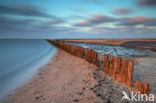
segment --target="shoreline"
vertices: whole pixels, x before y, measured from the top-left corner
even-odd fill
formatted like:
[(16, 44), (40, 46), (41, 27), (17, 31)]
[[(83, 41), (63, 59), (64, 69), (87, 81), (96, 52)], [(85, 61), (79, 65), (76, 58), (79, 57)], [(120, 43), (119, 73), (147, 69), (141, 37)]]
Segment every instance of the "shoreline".
[[(10, 94), (0, 101), (0, 103), (6, 103), (4, 102), (11, 103), (28, 103), (26, 102), (32, 103), (37, 102), (41, 103), (58, 102), (67, 103), (66, 98), (71, 95), (71, 97), (67, 98), (74, 102), (75, 101), (77, 101), (76, 96), (74, 100), (71, 100), (74, 98), (71, 98), (73, 93), (74, 93), (74, 97), (78, 92), (81, 92), (84, 88), (81, 86), (83, 85), (77, 85), (80, 84), (75, 82), (83, 82), (83, 81), (75, 79), (78, 78), (80, 72), (81, 72), (77, 67), (77, 70), (73, 71), (71, 71), (72, 68), (69, 69), (69, 71), (64, 74), (66, 70), (63, 68), (65, 70), (58, 70), (61, 68), (59, 63), (58, 62), (61, 62), (68, 67), (71, 67), (67, 64), (67, 66), (61, 59), (61, 58), (60, 51), (61, 53), (61, 54), (66, 55), (67, 58), (70, 54), (66, 53), (65, 52), (61, 50), (57, 50), (53, 57), (52, 56), (52, 60), (50, 60), (48, 64), (38, 70), (38, 71), (31, 80), (26, 83), (20, 87), (16, 89)], [(75, 86), (73, 90), (72, 89), (70, 90), (68, 86), (69, 92), (73, 92), (71, 94), (65, 93), (66, 89), (65, 91), (66, 86), (62, 86), (66, 84), (66, 85), (72, 87), (73, 84)], [(90, 74), (90, 71), (87, 71), (87, 70), (82, 73), (84, 74)], [(88, 90), (87, 92), (88, 96), (90, 95), (90, 92)], [(83, 77), (80, 79), (87, 79), (87, 77)], [(85, 61), (82, 58), (81, 63)], [(84, 64), (82, 70), (83, 68), (87, 68)], [(92, 87), (94, 83), (95, 82), (91, 82)], [(84, 101), (86, 101), (87, 98), (83, 98)], [(78, 57), (71, 57), (74, 59)], [(72, 61), (69, 61), (68, 63), (72, 63)], [(61, 101), (58, 99), (62, 98), (62, 100)], [(63, 97), (66, 96), (63, 100), (62, 96)], [(44, 96), (40, 95), (43, 93)], [(64, 94), (61, 96), (62, 92)], [(73, 77), (75, 78), (71, 78), (71, 76)], [(83, 87), (85, 84), (84, 82)], [(72, 74), (74, 73), (75, 75)], [(59, 79), (58, 77), (59, 74)], [(77, 71), (78, 70), (78, 74)], [(69, 85), (67, 84), (69, 83)], [(58, 60), (59, 58), (59, 61)], [(89, 77), (88, 78), (89, 80)], [(50, 83), (51, 82), (53, 83)]]
[(40, 68), (38, 72), (34, 77), (33, 79), (19, 88), (18, 88), (11, 94), (5, 97), (0, 103), (28, 103), (26, 102), (33, 103), (35, 102), (40, 103), (51, 103), (49, 102), (58, 103), (77, 103), (75, 102), (84, 103), (89, 103), (112, 102), (110, 103), (120, 102), (120, 101), (122, 97), (122, 90), (126, 90), (129, 94), (129, 89), (121, 84), (117, 82), (104, 73), (100, 72), (102, 71), (94, 65), (89, 63), (83, 59), (73, 56), (59, 49), (57, 49), (57, 51), (50, 62), (46, 65), (44, 67)]

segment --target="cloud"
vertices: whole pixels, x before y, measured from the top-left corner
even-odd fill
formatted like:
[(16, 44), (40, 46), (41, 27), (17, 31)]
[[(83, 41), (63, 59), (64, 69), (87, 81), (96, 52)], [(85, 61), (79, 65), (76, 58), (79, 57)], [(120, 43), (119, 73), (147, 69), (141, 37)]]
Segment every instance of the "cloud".
[(82, 27), (89, 27), (98, 26), (99, 24), (106, 23), (114, 23), (114, 26), (120, 26), (118, 25), (125, 26), (134, 26), (142, 24), (146, 26), (156, 26), (156, 18), (152, 18), (143, 16), (137, 16), (126, 18), (121, 18), (113, 17), (101, 14), (97, 14), (95, 15), (94, 15), (91, 17), (82, 21), (77, 22), (73, 25), (75, 26)]
[(47, 21), (47, 23), (52, 24), (60, 24), (65, 23), (65, 21), (60, 19), (52, 19), (54, 20)]
[(109, 22), (116, 21), (118, 19), (105, 15), (101, 14), (97, 14), (95, 15), (89, 19), (90, 22), (94, 24), (97, 24), (105, 22)]
[(142, 16), (133, 16), (135, 17), (128, 18), (124, 18), (120, 19), (119, 25), (127, 25), (131, 26), (141, 24), (145, 24), (156, 20), (153, 18), (146, 17)]
[[(156, 26), (156, 19), (152, 20), (152, 21), (145, 24), (145, 26)], [(156, 28), (155, 27), (155, 29), (156, 29)]]
[(113, 22), (118, 22), (117, 25), (124, 25), (131, 26), (141, 24), (151, 25), (155, 25), (156, 18), (155, 20), (155, 18), (151, 18), (142, 16), (137, 16), (126, 18), (119, 18), (121, 19), (113, 17), (111, 17), (106, 15), (100, 14), (96, 14), (98, 15), (95, 15), (88, 19), (84, 21), (80, 21), (76, 23), (75, 22), (75, 26), (81, 26), (79, 27), (83, 26), (81, 27), (88, 26), (94, 26), (102, 23)]
[[(36, 28), (39, 24), (40, 23), (41, 25), (41, 21), (39, 21), (35, 19), (29, 19), (31, 18), (27, 19), (20, 19), (22, 18), (18, 19), (20, 18), (17, 19), (5, 16), (0, 16), (0, 27), (1, 29), (0, 30), (3, 31), (7, 31), (11, 30), (16, 31), (25, 30), (29, 28), (31, 29)], [(37, 21), (38, 25), (36, 23)]]
[(74, 26), (84, 27), (93, 25), (89, 22), (87, 21), (80, 21), (76, 23), (75, 22)]
[(102, 14), (98, 14), (94, 15), (86, 20), (84, 21), (80, 21), (76, 23), (75, 22), (75, 26), (80, 26), (84, 27), (85, 26), (92, 26), (97, 25), (103, 23), (109, 22), (113, 22), (118, 20), (119, 19), (115, 18)]
[(117, 28), (104, 27), (93, 27), (91, 30), (94, 32), (112, 32), (120, 30)]
[(155, 34), (156, 32), (156, 31), (152, 30), (148, 29), (150, 28), (144, 27), (137, 28), (133, 26), (120, 26), (112, 27), (108, 27), (96, 26), (98, 27), (93, 27), (90, 32), (93, 32), (98, 34), (113, 35), (111, 36), (116, 38), (115, 35), (117, 36), (118, 35), (123, 35), (119, 37), (123, 37), (127, 35), (132, 38), (137, 37), (138, 36), (139, 38), (142, 34), (143, 35), (147, 36), (147, 33), (148, 35), (149, 33), (148, 37), (149, 36), (151, 35), (149, 34)]
[(14, 29), (23, 27), (24, 26), (28, 26), (37, 20), (31, 19), (17, 19), (11, 18), (4, 16), (0, 16), (0, 26), (1, 30), (6, 30), (7, 32), (9, 28), (10, 31), (10, 29)]
[(42, 10), (40, 7), (32, 5), (20, 4), (22, 5), (17, 5), (13, 7), (9, 6), (0, 5), (0, 14), (9, 14), (16, 15), (27, 16), (38, 17), (51, 18), (55, 18), (55, 17), (44, 12)]
[(156, 0), (140, 0), (138, 4), (143, 7), (146, 6), (156, 6)]
[(55, 26), (55, 25), (51, 23), (47, 23), (48, 21), (45, 23), (45, 20), (42, 20), (38, 19), (40, 20), (29, 18), (25, 19), (23, 18), (19, 19), (19, 18), (17, 19), (5, 16), (0, 16), (0, 38), (17, 38), (15, 37), (22, 38), (44, 38), (48, 36), (46, 35), (51, 36), (59, 34), (69, 33), (73, 32), (77, 30), (77, 28), (71, 27), (59, 26)]
[[(149, 34), (148, 37), (154, 37), (156, 32), (155, 29), (151, 30), (145, 27), (139, 28), (135, 28), (135, 26), (119, 25), (112, 27), (104, 27), (101, 25), (97, 26), (97, 25), (92, 26), (89, 22), (84, 21), (77, 23), (80, 25), (85, 27), (81, 29), (83, 29), (88, 25), (89, 27), (89, 24), (91, 29), (87, 30), (89, 31), (82, 30), (79, 28), (72, 26), (74, 27), (57, 26), (50, 24), (45, 23), (39, 20), (39, 21), (35, 19), (16, 19), (0, 16), (0, 29), (1, 35), (0, 33), (0, 38), (40, 38), (44, 39), (55, 38), (80, 38), (78, 37), (87, 38), (99, 38), (104, 37), (102, 38), (109, 37), (107, 38), (113, 37), (111, 38), (118, 37), (128, 37), (126, 36), (133, 37), (139, 37), (142, 35), (147, 36), (147, 34)], [(36, 23), (37, 21), (37, 25)], [(107, 26), (106, 24), (105, 26)]]
[(112, 13), (117, 14), (129, 14), (133, 11), (131, 9), (125, 8), (117, 8), (113, 10), (112, 9)]

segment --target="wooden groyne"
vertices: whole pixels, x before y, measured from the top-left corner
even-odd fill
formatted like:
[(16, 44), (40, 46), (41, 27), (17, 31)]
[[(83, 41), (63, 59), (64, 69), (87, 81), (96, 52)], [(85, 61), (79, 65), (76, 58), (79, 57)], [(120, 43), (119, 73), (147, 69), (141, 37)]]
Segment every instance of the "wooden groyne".
[(108, 75), (112, 77), (116, 80), (117, 80), (122, 83), (130, 87), (132, 87), (133, 73), (133, 62), (129, 60), (125, 59), (125, 60), (119, 57), (115, 57), (107, 55), (104, 55), (103, 62), (103, 71), (108, 74)]
[(51, 41), (49, 41), (49, 42), (57, 47), (62, 49), (67, 52), (73, 55), (83, 58), (84, 54), (84, 48), (83, 47), (79, 47), (71, 45), (66, 44), (59, 42), (58, 43)]
[(85, 57), (86, 61), (88, 61), (90, 63), (94, 64), (98, 67), (100, 67), (100, 63), (98, 57), (98, 53), (97, 52), (86, 48), (85, 51)]
[(105, 54), (103, 58), (103, 67), (102, 65), (103, 72), (104, 72), (116, 80), (125, 85), (131, 88), (135, 88), (136, 92), (140, 92), (142, 94), (149, 94), (150, 87), (148, 83), (141, 82), (138, 78), (134, 84), (133, 85), (132, 79), (133, 81), (133, 76), (134, 66), (133, 61), (126, 59), (118, 57), (108, 56), (110, 55)]
[(138, 79), (137, 78), (135, 85), (134, 85), (136, 92), (140, 92), (142, 94), (149, 94), (150, 89), (150, 85), (147, 83), (142, 82)]
[[(134, 84), (133, 83), (133, 77), (134, 65), (133, 61), (129, 60), (124, 58), (111, 56), (107, 54), (105, 54), (102, 61), (102, 70), (111, 77), (123, 84), (129, 87), (129, 88), (133, 88), (137, 91), (135, 92), (139, 92), (143, 94), (149, 94), (150, 86), (148, 83), (141, 82), (138, 78)], [(63, 43), (64, 42), (60, 42), (52, 41), (49, 40), (47, 41), (59, 48), (75, 56), (77, 56), (83, 58), (90, 63), (91, 63), (97, 66), (98, 67), (100, 67), (100, 62), (98, 58), (98, 53), (96, 51), (88, 49), (89, 48), (78, 47), (80, 46), (75, 46)]]

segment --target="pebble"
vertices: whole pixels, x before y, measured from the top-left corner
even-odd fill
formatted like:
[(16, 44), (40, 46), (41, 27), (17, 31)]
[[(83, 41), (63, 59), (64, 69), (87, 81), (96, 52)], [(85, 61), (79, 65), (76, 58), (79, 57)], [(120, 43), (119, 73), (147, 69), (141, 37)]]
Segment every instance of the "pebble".
[(96, 103), (121, 103), (122, 94), (122, 90), (126, 89), (128, 92), (128, 89), (121, 85), (120, 86), (120, 82), (119, 84), (107, 75), (103, 73), (100, 72), (102, 71), (95, 71), (95, 73), (93, 73), (93, 74), (96, 79), (97, 83), (98, 84), (94, 85), (95, 86), (89, 89), (92, 90), (97, 97), (101, 98), (101, 100)]

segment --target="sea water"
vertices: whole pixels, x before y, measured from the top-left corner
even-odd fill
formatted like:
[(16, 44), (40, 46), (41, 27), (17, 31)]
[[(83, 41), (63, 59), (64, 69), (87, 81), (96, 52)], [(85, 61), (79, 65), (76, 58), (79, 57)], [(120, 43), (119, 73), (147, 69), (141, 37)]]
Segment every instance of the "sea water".
[(38, 69), (39, 68), (44, 65), (48, 63), (48, 62), (54, 54), (56, 52), (56, 48), (49, 43), (45, 40), (7, 40), (1, 39), (0, 42), (0, 99), (1, 99), (6, 95), (7, 95), (13, 91), (15, 89), (20, 86), (24, 83), (31, 79)]

